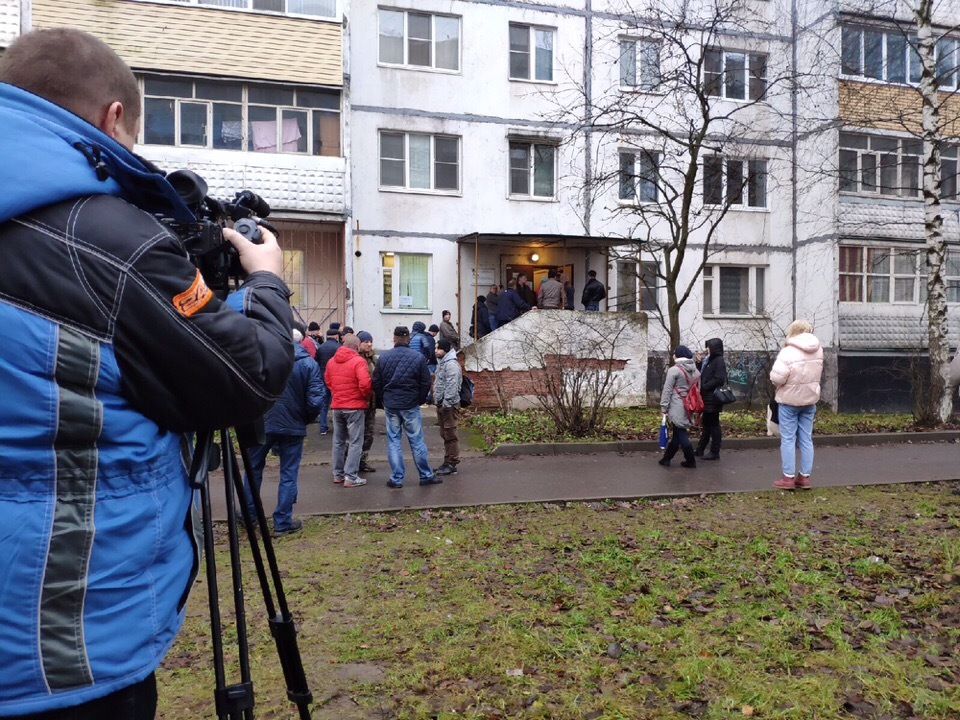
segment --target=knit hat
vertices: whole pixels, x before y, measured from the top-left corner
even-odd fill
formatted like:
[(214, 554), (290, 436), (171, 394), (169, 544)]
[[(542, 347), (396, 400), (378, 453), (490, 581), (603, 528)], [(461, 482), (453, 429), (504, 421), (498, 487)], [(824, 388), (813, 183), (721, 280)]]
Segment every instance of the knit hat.
[(445, 338), (443, 338), (437, 341), (437, 347), (445, 352), (449, 352), (452, 346), (450, 340)]
[(330, 323), (328, 330), (326, 332), (326, 336), (337, 336), (341, 335), (341, 324), (337, 322), (333, 323)]
[(373, 342), (373, 338), (372, 334), (366, 331), (358, 331), (357, 336), (360, 342)]
[(422, 321), (413, 322), (412, 329), (413, 333), (423, 332), (426, 330), (426, 326)]
[(405, 326), (396, 326), (392, 334), (396, 337), (408, 337), (410, 334), (409, 329)]
[(687, 346), (683, 345), (678, 345), (673, 353), (675, 357), (680, 358), (693, 359), (693, 354)]
[(348, 326), (343, 326), (342, 330), (341, 331), (343, 335), (352, 334), (354, 334), (354, 331), (352, 327)]
[(309, 323), (308, 327), (308, 331), (319, 331), (320, 327), (319, 323), (313, 321)]

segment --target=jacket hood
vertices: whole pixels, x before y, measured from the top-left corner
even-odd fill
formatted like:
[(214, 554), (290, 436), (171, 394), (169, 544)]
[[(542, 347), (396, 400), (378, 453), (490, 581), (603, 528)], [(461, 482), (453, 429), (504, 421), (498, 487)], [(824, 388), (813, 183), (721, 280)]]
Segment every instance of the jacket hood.
[(724, 352), (723, 341), (719, 338), (711, 338), (706, 341), (705, 346), (709, 348), (711, 358), (723, 356)]
[(0, 156), (4, 160), (0, 167), (0, 223), (55, 202), (86, 195), (106, 194), (122, 198), (143, 210), (184, 222), (194, 221), (194, 214), (178, 195), (163, 173), (78, 116), (40, 97), (9, 84), (0, 83)]
[(678, 358), (674, 364), (681, 367), (689, 374), (697, 371), (695, 362), (693, 359), (685, 358)]
[(295, 361), (306, 358), (311, 359), (309, 352), (299, 343), (294, 343), (295, 357)]
[(821, 344), (818, 338), (811, 333), (801, 333), (786, 340), (785, 345), (789, 345), (797, 348), (805, 353), (815, 353), (821, 348)]
[(419, 332), (426, 332), (426, 325), (422, 322), (418, 321), (413, 323), (412, 328), (412, 332), (416, 333)]
[(447, 351), (445, 355), (441, 358), (439, 358), (438, 363), (457, 362), (457, 353), (452, 350)]
[(345, 346), (341, 346), (337, 350), (332, 359), (333, 362), (340, 363), (344, 363), (350, 361), (352, 358), (359, 357), (359, 353), (351, 348)]

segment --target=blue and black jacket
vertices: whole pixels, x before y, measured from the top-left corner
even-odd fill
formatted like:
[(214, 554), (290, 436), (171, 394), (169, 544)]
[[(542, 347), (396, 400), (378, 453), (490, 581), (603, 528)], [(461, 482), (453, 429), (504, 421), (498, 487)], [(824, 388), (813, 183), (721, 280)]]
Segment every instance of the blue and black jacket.
[(162, 175), (84, 120), (30, 93), (0, 82), (0, 395), (0, 655), (0, 716), (32, 713), (80, 704), (141, 681), (157, 668), (178, 630), (196, 562), (192, 530), (192, 493), (186, 474), (184, 432), (246, 423), (262, 415), (284, 389), (294, 359), (287, 286), (272, 273), (253, 273), (231, 301), (242, 313), (210, 294), (179, 239), (152, 215), (189, 220), (191, 215)]

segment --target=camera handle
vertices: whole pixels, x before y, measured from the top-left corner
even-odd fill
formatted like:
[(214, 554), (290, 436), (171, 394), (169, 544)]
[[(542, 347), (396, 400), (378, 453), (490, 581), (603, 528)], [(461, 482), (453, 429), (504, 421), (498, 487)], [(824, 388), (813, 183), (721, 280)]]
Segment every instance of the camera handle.
[[(301, 720), (310, 720), (309, 705), (312, 701), (297, 643), (296, 627), (288, 608), (271, 538), (267, 530), (266, 518), (258, 489), (251, 483), (251, 491), (256, 517), (252, 516), (245, 498), (244, 485), (229, 429), (221, 428), (219, 449), (214, 442), (214, 431), (207, 431), (198, 435), (190, 470), (190, 484), (200, 491), (204, 549), (214, 656), (216, 713), (221, 720), (253, 720), (254, 694), (250, 672), (236, 505), (240, 507), (273, 636), (286, 683), (288, 699), (297, 706)], [(225, 668), (209, 484), (209, 472), (219, 465), (223, 468), (227, 515), (227, 524), (235, 611), (240, 682), (227, 686)], [(244, 469), (248, 477), (253, 476), (248, 449), (256, 443), (256, 432), (251, 428), (236, 428), (237, 442)], [(269, 566), (269, 577), (264, 562), (264, 554)], [(257, 523), (262, 532), (257, 537)]]

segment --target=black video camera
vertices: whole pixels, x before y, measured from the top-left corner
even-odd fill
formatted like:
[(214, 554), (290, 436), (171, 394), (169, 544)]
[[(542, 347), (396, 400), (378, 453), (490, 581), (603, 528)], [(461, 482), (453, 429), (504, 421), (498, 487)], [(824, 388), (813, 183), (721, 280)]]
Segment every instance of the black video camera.
[(258, 225), (262, 225), (275, 233), (276, 229), (262, 219), (270, 214), (270, 207), (260, 196), (248, 190), (237, 192), (232, 202), (221, 201), (207, 195), (208, 187), (204, 179), (190, 170), (178, 170), (167, 175), (167, 179), (197, 219), (193, 222), (184, 223), (166, 219), (160, 219), (181, 238), (193, 263), (200, 271), (208, 287), (222, 299), (231, 288), (237, 286), (244, 273), (237, 252), (229, 242), (223, 238), (222, 231), (228, 219), (233, 221), (235, 230), (252, 242), (259, 244), (263, 239)]

